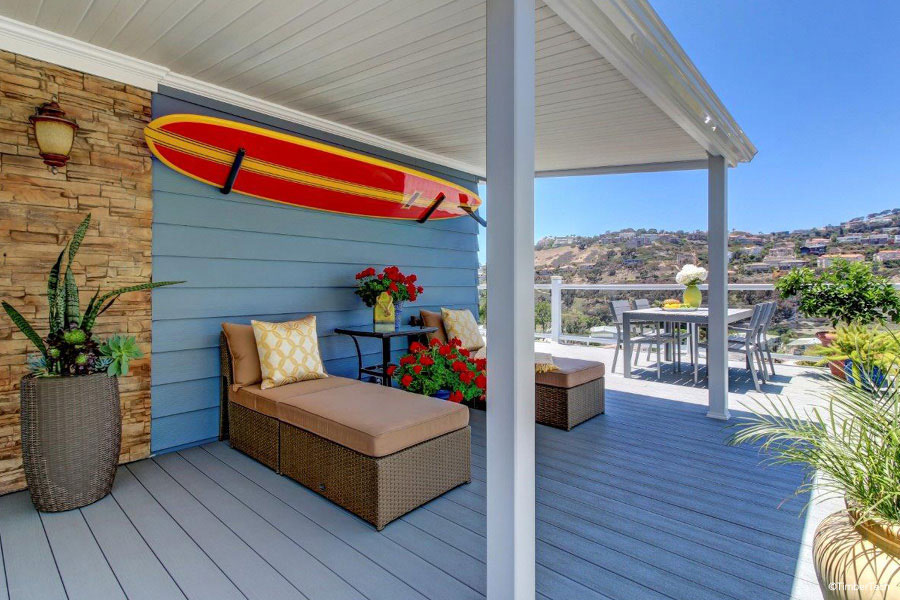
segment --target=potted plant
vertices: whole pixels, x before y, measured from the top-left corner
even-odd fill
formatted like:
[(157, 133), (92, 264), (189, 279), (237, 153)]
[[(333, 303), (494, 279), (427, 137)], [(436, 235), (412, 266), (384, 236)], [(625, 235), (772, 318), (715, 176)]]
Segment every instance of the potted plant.
[[(863, 385), (870, 381), (876, 385), (882, 385), (889, 369), (900, 357), (900, 346), (893, 334), (885, 331), (879, 331), (872, 327), (855, 324), (839, 325), (830, 344), (815, 349), (812, 353), (824, 357), (819, 364), (836, 363), (843, 365), (844, 379), (856, 385)], [(863, 365), (868, 365), (869, 369), (863, 377)]]
[(706, 269), (692, 264), (685, 264), (676, 275), (676, 283), (686, 286), (683, 295), (683, 304), (691, 308), (699, 308), (702, 302), (702, 294), (698, 286), (707, 279), (708, 273)]
[(410, 348), (410, 353), (401, 358), (398, 365), (391, 365), (388, 369), (388, 375), (394, 377), (403, 389), (420, 394), (442, 398), (455, 402), (464, 402), (470, 405), (483, 396), (486, 389), (486, 360), (471, 357), (470, 352), (462, 347), (459, 339), (454, 338), (445, 344), (434, 338), (428, 346), (414, 341)]
[[(825, 518), (815, 531), (813, 557), (822, 593), (826, 600), (880, 600), (900, 598), (900, 589), (896, 586), (900, 573), (900, 457), (900, 406), (896, 379), (897, 363), (891, 362), (887, 367), (886, 385), (876, 385), (872, 382), (859, 386), (840, 380), (831, 380), (824, 398), (825, 408), (808, 408), (801, 413), (787, 400), (772, 398), (761, 400), (753, 414), (739, 419), (730, 444), (759, 444), (771, 464), (797, 464), (808, 467), (807, 475), (797, 494), (811, 492), (816, 485), (828, 496), (844, 497), (846, 508)], [(864, 364), (859, 373), (865, 379), (873, 366)]]
[[(94, 339), (93, 328), (97, 319), (124, 293), (155, 288), (181, 282), (161, 282), (138, 284), (103, 293), (98, 289), (82, 313), (72, 264), (92, 219), (89, 214), (81, 223), (49, 272), (47, 294), (49, 309), (49, 334), (42, 339), (31, 324), (10, 304), (2, 301), (2, 306), (12, 321), (38, 349), (39, 354), (30, 356), (28, 362), (30, 373), (21, 379), (20, 393), (23, 466), (33, 502), (38, 510), (50, 512), (73, 509), (89, 504), (105, 496), (111, 490), (120, 451), (121, 435), (121, 419), (117, 375), (127, 375), (130, 360), (142, 356), (134, 338), (115, 335), (99, 343)], [(61, 270), (65, 258), (67, 268)]]
[(356, 295), (360, 297), (367, 306), (376, 308), (379, 296), (385, 293), (389, 295), (394, 305), (395, 323), (396, 328), (400, 327), (403, 301), (415, 302), (417, 298), (424, 290), (422, 286), (416, 286), (417, 278), (416, 274), (404, 275), (397, 266), (387, 266), (379, 274), (372, 266), (356, 274), (357, 286)]
[[(873, 273), (869, 264), (860, 262), (852, 263), (840, 259), (820, 274), (809, 268), (796, 269), (779, 278), (774, 285), (782, 299), (796, 299), (800, 312), (807, 317), (828, 319), (832, 325), (856, 323), (866, 325), (900, 317), (900, 297), (890, 281)], [(831, 345), (834, 334), (821, 331), (816, 334), (823, 346)], [(844, 363), (830, 363), (832, 374), (838, 377), (844, 377)]]

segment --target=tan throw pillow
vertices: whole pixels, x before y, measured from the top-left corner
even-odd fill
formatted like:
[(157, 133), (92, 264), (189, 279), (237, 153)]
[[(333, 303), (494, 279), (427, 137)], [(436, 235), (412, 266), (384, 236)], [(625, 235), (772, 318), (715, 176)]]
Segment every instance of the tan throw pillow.
[(463, 347), (471, 351), (481, 349), (485, 344), (484, 340), (481, 335), (476, 321), (471, 311), (465, 309), (457, 310), (442, 308), (441, 311), (444, 324), (448, 339), (458, 338), (461, 342)]
[(251, 321), (259, 357), (262, 377), (261, 390), (296, 382), (327, 377), (319, 352), (315, 315), (310, 315), (299, 320), (282, 323), (269, 323), (257, 321)]
[(420, 310), (420, 317), (423, 321), (423, 325), (427, 327), (436, 327), (437, 331), (427, 334), (426, 335), (429, 342), (433, 339), (437, 339), (444, 345), (447, 341), (447, 337), (441, 313), (429, 311), (422, 309), (424, 310)]
[(253, 330), (250, 325), (227, 323), (222, 323), (222, 328), (225, 335), (228, 348), (232, 358), (232, 364), (233, 390), (236, 391), (242, 387), (259, 383), (262, 377), (258, 351)]
[(557, 371), (560, 369), (554, 363), (552, 355), (545, 353), (539, 353), (535, 352), (535, 373), (543, 373)]

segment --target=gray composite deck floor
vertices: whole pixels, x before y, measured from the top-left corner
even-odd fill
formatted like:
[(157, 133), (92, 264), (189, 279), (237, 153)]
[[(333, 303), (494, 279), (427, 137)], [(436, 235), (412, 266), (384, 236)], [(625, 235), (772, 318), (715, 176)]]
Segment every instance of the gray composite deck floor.
[[(450, 492), (378, 532), (354, 516), (219, 442), (122, 466), (111, 496), (81, 510), (55, 514), (37, 514), (25, 492), (0, 497), (0, 599), (266, 599), (460, 599), (484, 597), (485, 589), (485, 413), (473, 412), (473, 482)], [(805, 518), (797, 518), (804, 501), (797, 498), (777, 508), (802, 480), (802, 472), (793, 468), (762, 468), (754, 450), (724, 446), (724, 425), (705, 418), (703, 406), (610, 391), (605, 414), (569, 432), (537, 427), (537, 586), (540, 598), (615, 599), (687, 599), (691, 600), (815, 598), (816, 584), (794, 574), (809, 552), (801, 543)]]

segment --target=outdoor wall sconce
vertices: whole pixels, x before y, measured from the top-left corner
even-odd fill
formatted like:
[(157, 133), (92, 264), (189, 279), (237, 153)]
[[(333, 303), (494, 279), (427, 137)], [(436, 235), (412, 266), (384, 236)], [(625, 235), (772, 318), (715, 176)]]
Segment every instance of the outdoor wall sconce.
[(50, 102), (44, 103), (29, 119), (33, 125), (40, 155), (44, 162), (55, 173), (57, 168), (65, 166), (68, 160), (78, 126), (74, 121), (65, 118), (65, 112), (60, 108), (55, 98)]

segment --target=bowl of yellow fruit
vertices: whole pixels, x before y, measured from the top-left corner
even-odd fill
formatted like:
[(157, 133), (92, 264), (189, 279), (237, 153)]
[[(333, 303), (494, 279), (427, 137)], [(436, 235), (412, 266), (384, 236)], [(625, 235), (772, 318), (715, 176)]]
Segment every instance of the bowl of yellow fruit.
[(696, 308), (688, 306), (679, 300), (670, 298), (663, 301), (662, 306), (662, 310), (675, 311), (687, 311), (696, 310)]

